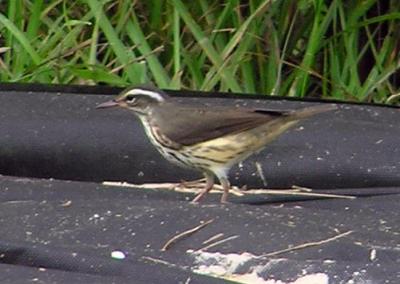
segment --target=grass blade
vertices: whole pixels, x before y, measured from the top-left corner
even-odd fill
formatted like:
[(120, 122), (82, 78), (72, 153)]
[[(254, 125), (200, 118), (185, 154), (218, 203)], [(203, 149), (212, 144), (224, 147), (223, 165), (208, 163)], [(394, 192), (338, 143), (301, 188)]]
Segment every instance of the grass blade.
[(146, 75), (144, 71), (143, 65), (137, 63), (133, 63), (136, 59), (133, 53), (128, 51), (130, 49), (124, 45), (116, 33), (107, 17), (106, 16), (102, 8), (103, 6), (99, 1), (95, 0), (88, 0), (86, 1), (90, 8), (92, 12), (94, 17), (98, 20), (100, 28), (104, 33), (110, 44), (112, 49), (121, 65), (126, 69), (129, 79), (132, 84), (138, 84), (145, 83), (146, 79)]

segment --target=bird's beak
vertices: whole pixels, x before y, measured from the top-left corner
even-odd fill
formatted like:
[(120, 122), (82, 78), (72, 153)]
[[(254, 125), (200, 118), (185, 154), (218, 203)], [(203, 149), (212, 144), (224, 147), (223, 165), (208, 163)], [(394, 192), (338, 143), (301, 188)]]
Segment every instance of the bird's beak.
[(114, 100), (111, 100), (100, 104), (96, 106), (96, 109), (108, 108), (112, 107), (119, 106), (119, 103), (118, 102)]

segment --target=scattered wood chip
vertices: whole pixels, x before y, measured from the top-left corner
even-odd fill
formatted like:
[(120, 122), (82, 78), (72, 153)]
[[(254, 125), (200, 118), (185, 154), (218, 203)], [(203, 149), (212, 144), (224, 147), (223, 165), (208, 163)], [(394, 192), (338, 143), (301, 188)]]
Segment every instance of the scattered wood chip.
[(180, 239), (181, 239), (190, 235), (198, 231), (208, 225), (214, 221), (214, 219), (209, 219), (211, 220), (206, 221), (195, 227), (191, 229), (185, 231), (176, 235), (165, 243), (163, 247), (162, 246), (161, 251), (165, 251), (174, 243)]
[(64, 202), (60, 205), (63, 207), (67, 207), (71, 206), (72, 202), (71, 200), (68, 200)]
[[(294, 189), (256, 189), (242, 190), (234, 185), (230, 190), (230, 193), (237, 196), (252, 195), (280, 195), (303, 196), (313, 197), (328, 198), (356, 199), (355, 196), (348, 195), (344, 195), (310, 192), (313, 190), (308, 188), (297, 186), (294, 187)], [(173, 190), (177, 192), (192, 193), (198, 193), (198, 190), (204, 187), (204, 184), (200, 183), (196, 181), (192, 183), (191, 182), (179, 183), (155, 183), (137, 184), (133, 184), (125, 182), (115, 182), (105, 181), (101, 184), (108, 186), (113, 186), (126, 187), (140, 189), (160, 189)], [(214, 185), (214, 186), (210, 193), (220, 193), (224, 191), (221, 185)], [(186, 187), (185, 185), (189, 185)]]
[(255, 164), (257, 172), (260, 177), (262, 181), (264, 186), (267, 186), (267, 181), (264, 174), (262, 167), (262, 166), (259, 162), (255, 162)]
[(231, 236), (227, 238), (217, 241), (199, 249), (196, 251), (205, 251), (211, 248), (226, 242), (237, 238), (240, 236), (238, 235), (235, 235)]
[(354, 232), (351, 230), (346, 232), (345, 232), (332, 237), (324, 240), (313, 242), (306, 243), (292, 247), (264, 254), (263, 254), (257, 257), (266, 257), (275, 256), (284, 253), (302, 249), (310, 247), (318, 246), (324, 244), (337, 240), (350, 234)]
[(260, 194), (279, 195), (283, 195), (302, 196), (315, 197), (332, 198), (353, 199), (357, 198), (354, 196), (347, 195), (329, 194), (325, 193), (305, 192), (299, 191), (298, 189), (292, 190), (294, 189), (283, 189), (279, 190), (263, 189), (250, 189), (245, 192), (245, 194), (254, 195)]
[(214, 241), (217, 239), (218, 239), (224, 236), (224, 234), (222, 233), (218, 233), (220, 234), (217, 234), (202, 242), (203, 245), (204, 243), (204, 245)]
[(141, 258), (152, 262), (155, 263), (165, 265), (169, 267), (177, 267), (177, 265), (166, 261), (164, 260), (151, 257), (146, 256), (142, 256)]
[(292, 188), (294, 190), (304, 191), (308, 192), (312, 192), (312, 189), (311, 188), (295, 185), (293, 185)]

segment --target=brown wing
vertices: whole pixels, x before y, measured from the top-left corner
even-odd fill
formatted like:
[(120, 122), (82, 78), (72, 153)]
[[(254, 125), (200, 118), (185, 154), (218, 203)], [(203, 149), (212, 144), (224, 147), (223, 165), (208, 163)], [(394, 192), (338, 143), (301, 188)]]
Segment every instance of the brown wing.
[[(154, 112), (153, 120), (162, 130), (163, 134), (173, 141), (182, 145), (190, 145), (209, 140), (229, 134), (240, 132), (249, 129), (254, 128), (262, 124), (287, 115), (288, 112), (265, 110), (237, 109), (229, 107), (213, 107), (212, 109), (204, 107), (191, 107), (189, 106), (164, 104), (161, 108), (157, 108)], [(170, 115), (173, 113), (177, 115)]]

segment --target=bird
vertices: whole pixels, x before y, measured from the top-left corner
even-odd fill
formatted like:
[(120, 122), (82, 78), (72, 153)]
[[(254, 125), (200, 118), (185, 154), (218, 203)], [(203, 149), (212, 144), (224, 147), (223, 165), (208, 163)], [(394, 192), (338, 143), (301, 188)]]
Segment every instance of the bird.
[(268, 144), (301, 120), (317, 114), (337, 109), (335, 104), (322, 104), (315, 106), (307, 107), (297, 110), (282, 110), (260, 109), (231, 106), (206, 106), (195, 103), (185, 103), (179, 102), (154, 86), (141, 85), (126, 89), (113, 99), (97, 105), (97, 109), (120, 107), (130, 110), (139, 118), (150, 141), (166, 159), (178, 165), (202, 172), (206, 180), (205, 185), (191, 202), (195, 203), (199, 202), (213, 188), (216, 176), (223, 189), (221, 203), (227, 203), (230, 186), (228, 175), (230, 168), (247, 158), (254, 153), (259, 152)]

